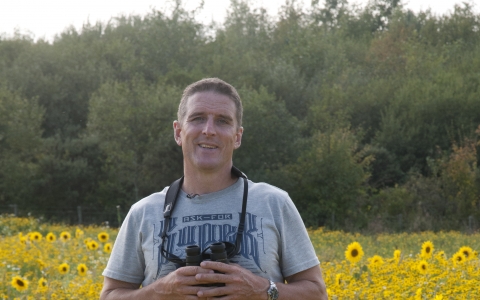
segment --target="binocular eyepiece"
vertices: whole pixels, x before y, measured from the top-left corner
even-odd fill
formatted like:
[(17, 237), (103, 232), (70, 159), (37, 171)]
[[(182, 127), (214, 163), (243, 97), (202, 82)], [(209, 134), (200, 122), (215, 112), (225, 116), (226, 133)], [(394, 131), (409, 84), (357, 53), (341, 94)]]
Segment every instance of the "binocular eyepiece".
[[(224, 263), (229, 264), (229, 259), (228, 261), (227, 254), (225, 244), (221, 242), (217, 243), (210, 244), (210, 259), (203, 259), (203, 254), (202, 254), (199, 246), (195, 245), (187, 246), (185, 250), (186, 254), (186, 266), (200, 266), (200, 264), (203, 260), (207, 260), (220, 262)], [(226, 285), (223, 283), (218, 283), (214, 284), (200, 285), (202, 286), (215, 286), (220, 287)], [(220, 272), (215, 271), (216, 273)]]
[[(201, 251), (200, 247), (196, 245), (192, 245), (185, 248), (186, 254), (186, 266), (200, 266), (200, 263), (204, 260)], [(210, 247), (211, 252), (210, 255), (210, 260), (224, 263), (228, 264), (229, 262), (227, 255), (226, 248), (224, 243), (218, 242), (220, 243), (213, 243)]]

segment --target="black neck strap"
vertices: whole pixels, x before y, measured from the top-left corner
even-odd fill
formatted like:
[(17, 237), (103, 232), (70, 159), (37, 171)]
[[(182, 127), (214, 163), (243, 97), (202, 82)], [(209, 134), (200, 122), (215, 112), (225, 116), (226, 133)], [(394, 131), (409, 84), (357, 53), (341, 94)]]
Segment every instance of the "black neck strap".
[[(173, 211), (180, 191), (183, 183), (184, 178), (183, 176), (179, 179), (178, 179), (172, 183), (167, 191), (165, 198), (164, 209), (164, 224), (162, 234), (161, 236), (162, 240), (162, 250), (166, 237), (167, 239), (166, 232), (167, 233), (171, 217)], [(227, 258), (231, 258), (239, 253), (241, 243), (243, 239), (243, 234), (245, 226), (246, 208), (247, 204), (248, 192), (248, 179), (246, 175), (233, 165), (231, 171), (234, 176), (242, 178), (244, 181), (244, 191), (243, 196), (242, 211), (240, 217), (236, 239), (235, 246), (235, 251)], [(167, 254), (162, 251), (162, 255), (168, 260)], [(175, 259), (179, 259), (174, 255), (170, 254)]]

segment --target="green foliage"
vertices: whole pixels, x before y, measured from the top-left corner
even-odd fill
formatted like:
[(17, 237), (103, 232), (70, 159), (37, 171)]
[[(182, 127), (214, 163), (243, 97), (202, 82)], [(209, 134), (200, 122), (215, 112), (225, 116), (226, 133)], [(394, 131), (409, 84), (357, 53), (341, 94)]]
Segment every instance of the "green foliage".
[(114, 82), (105, 84), (92, 97), (90, 103), (90, 113), (88, 125), (88, 135), (101, 141), (100, 147), (107, 157), (104, 169), (107, 174), (106, 180), (101, 182), (100, 193), (105, 196), (113, 194), (123, 200), (119, 203), (124, 207), (159, 189), (159, 186), (165, 186), (181, 175), (181, 150), (175, 143), (173, 137), (173, 121), (176, 117), (176, 111), (181, 93), (179, 89), (162, 85), (150, 85), (139, 78), (127, 83)]
[(310, 226), (319, 226), (334, 214), (340, 225), (344, 225), (348, 218), (354, 216), (357, 212), (356, 202), (365, 192), (365, 184), (369, 174), (365, 171), (373, 157), (365, 157), (363, 152), (358, 147), (355, 136), (347, 129), (336, 129), (330, 132), (319, 132), (312, 137), (311, 145), (307, 146), (297, 162), (286, 167), (285, 171), (292, 180), (292, 185), (289, 190), (291, 195), (302, 214), (304, 221)]
[(35, 100), (27, 100), (14, 93), (7, 90), (4, 86), (0, 85), (0, 205), (4, 205), (12, 203), (22, 203), (27, 198), (32, 195), (32, 186), (29, 184), (38, 172), (38, 157), (42, 147), (42, 142), (41, 137), (42, 131), (40, 127), (44, 111)]
[[(298, 149), (300, 145), (300, 129), (299, 122), (287, 110), (283, 102), (275, 101), (274, 96), (268, 93), (262, 86), (258, 92), (247, 88), (238, 89), (243, 99), (244, 114), (243, 122), (244, 132), (240, 149), (235, 152), (234, 161), (252, 180), (270, 182), (271, 172), (276, 172), (284, 166), (297, 158), (299, 153)], [(281, 182), (277, 183), (281, 186), (285, 184)]]
[(202, 24), (176, 0), (170, 11), (153, 10), (144, 16), (121, 16), (106, 23), (85, 24), (80, 32), (72, 27), (59, 34), (52, 43), (19, 35), (0, 41), (0, 208), (17, 203), (23, 213), (34, 211), (49, 216), (49, 211), (59, 211), (66, 215), (80, 206), (115, 216), (115, 206), (120, 205), (123, 210), (142, 197), (162, 189), (182, 173), (182, 153), (172, 137), (172, 125), (183, 88), (194, 81), (206, 77), (220, 77), (237, 87), (244, 102), (244, 134), (241, 148), (235, 152), (234, 163), (254, 180), (272, 183), (289, 192), (307, 224), (336, 226), (354, 230), (414, 230), (450, 228), (465, 228), (470, 215), (478, 219), (480, 175), (478, 169), (478, 147), (471, 144), (480, 121), (480, 44), (479, 17), (469, 4), (455, 5), (449, 15), (437, 16), (428, 11), (415, 13), (404, 9), (399, 0), (376, 0), (363, 7), (350, 5), (346, 0), (312, 1), (311, 9), (303, 9), (294, 1), (287, 1), (274, 19), (263, 9), (253, 9), (249, 1), (233, 0), (223, 24)]

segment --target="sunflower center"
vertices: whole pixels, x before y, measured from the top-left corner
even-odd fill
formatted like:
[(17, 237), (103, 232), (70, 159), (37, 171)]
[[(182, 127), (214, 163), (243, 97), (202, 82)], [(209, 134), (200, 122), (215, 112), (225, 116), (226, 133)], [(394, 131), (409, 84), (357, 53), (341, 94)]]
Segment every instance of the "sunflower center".
[(468, 255), (470, 254), (466, 251), (463, 252), (466, 257), (470, 256)]
[(18, 279), (17, 280), (17, 285), (21, 287), (23, 287), (25, 285), (23, 281)]
[(427, 247), (426, 249), (426, 253), (430, 253), (430, 247)]
[(354, 257), (358, 256), (358, 250), (357, 249), (353, 249), (351, 252), (352, 257)]

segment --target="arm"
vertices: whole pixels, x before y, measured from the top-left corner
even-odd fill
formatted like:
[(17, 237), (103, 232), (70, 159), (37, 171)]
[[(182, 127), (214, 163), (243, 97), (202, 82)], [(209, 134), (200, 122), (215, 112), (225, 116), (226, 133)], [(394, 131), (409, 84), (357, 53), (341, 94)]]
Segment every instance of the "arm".
[(100, 297), (101, 300), (108, 300), (113, 299), (117, 300), (132, 299), (156, 299), (160, 300), (165, 299), (190, 299), (194, 300), (199, 299), (207, 299), (197, 297), (197, 293), (202, 290), (210, 289), (212, 287), (204, 287), (198, 286), (199, 282), (195, 278), (196, 274), (213, 272), (213, 271), (200, 268), (201, 267), (182, 267), (166, 276), (145, 287), (139, 289), (140, 284), (126, 282), (113, 279), (105, 276), (104, 279), (104, 285)]
[[(203, 268), (215, 270), (225, 274), (212, 273), (196, 275), (196, 279), (200, 282), (205, 283), (226, 283), (225, 287), (218, 287), (213, 289), (200, 291), (196, 294), (200, 297), (228, 296), (225, 299), (267, 300), (267, 290), (269, 286), (269, 281), (262, 277), (256, 275), (238, 265), (231, 265), (206, 261), (201, 264)], [(279, 296), (278, 300), (297, 299), (308, 300), (327, 300), (326, 286), (323, 280), (319, 266), (316, 266), (290, 276), (286, 278), (288, 284), (276, 282), (277, 287), (279, 291)]]

